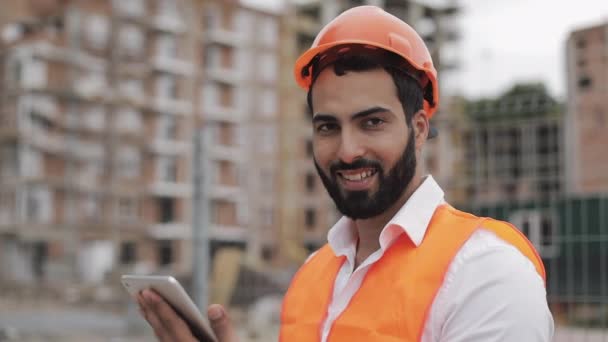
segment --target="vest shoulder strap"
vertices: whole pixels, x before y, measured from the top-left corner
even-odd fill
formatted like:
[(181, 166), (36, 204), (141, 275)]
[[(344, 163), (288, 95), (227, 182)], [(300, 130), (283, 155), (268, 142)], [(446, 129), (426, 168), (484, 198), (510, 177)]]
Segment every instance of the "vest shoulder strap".
[(530, 241), (525, 236), (522, 232), (510, 223), (493, 219), (487, 219), (482, 223), (482, 228), (493, 232), (499, 237), (515, 247), (533, 263), (538, 274), (546, 281), (546, 274), (542, 259)]

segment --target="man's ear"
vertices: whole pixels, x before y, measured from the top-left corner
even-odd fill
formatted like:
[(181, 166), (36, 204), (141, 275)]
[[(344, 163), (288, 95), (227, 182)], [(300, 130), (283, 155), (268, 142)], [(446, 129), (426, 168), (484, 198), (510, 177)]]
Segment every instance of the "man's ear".
[(416, 143), (416, 148), (420, 148), (424, 145), (427, 140), (430, 128), (429, 120), (425, 111), (421, 109), (413, 115), (412, 119), (411, 124), (414, 130), (414, 134)]

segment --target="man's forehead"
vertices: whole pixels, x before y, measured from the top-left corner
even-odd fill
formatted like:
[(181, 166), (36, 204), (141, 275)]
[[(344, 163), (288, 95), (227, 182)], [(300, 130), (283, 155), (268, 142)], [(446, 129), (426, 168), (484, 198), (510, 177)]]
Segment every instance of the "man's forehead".
[(380, 67), (364, 70), (346, 70), (343, 75), (337, 75), (334, 69), (334, 65), (327, 67), (322, 71), (319, 74), (314, 83), (313, 89), (318, 86), (319, 83), (350, 83), (354, 81), (371, 82), (387, 82), (389, 85), (393, 83), (391, 76), (386, 70)]
[(315, 112), (348, 112), (352, 113), (364, 110), (376, 106), (381, 106), (392, 110), (395, 106), (400, 108), (400, 103), (396, 92), (394, 83), (390, 75), (382, 69), (377, 69), (366, 71), (350, 71), (341, 76), (335, 74), (331, 68), (328, 70), (324, 70), (319, 76), (312, 89), (312, 95), (313, 107)]

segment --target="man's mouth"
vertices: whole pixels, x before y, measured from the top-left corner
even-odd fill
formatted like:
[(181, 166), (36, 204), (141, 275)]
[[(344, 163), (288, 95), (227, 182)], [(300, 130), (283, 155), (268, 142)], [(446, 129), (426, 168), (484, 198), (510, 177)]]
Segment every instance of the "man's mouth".
[(373, 168), (367, 168), (365, 169), (349, 170), (345, 170), (337, 171), (336, 173), (342, 178), (349, 181), (362, 181), (370, 177), (371, 177), (377, 173), (377, 169)]
[(341, 170), (336, 172), (340, 183), (345, 190), (354, 191), (358, 191), (369, 190), (372, 185), (374, 178), (378, 171), (378, 169), (374, 168), (359, 168), (361, 169), (349, 170)]

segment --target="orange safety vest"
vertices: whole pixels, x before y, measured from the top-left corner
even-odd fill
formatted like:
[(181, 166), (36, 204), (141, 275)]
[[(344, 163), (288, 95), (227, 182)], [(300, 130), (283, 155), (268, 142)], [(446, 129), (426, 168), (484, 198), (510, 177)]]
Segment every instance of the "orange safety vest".
[[(356, 341), (420, 341), (430, 307), (443, 282), (445, 275), (452, 260), (471, 235), (482, 226), (517, 248), (524, 255), (532, 261), (538, 273), (545, 279), (545, 272), (542, 261), (532, 245), (521, 232), (508, 223), (486, 218), (480, 218), (457, 210), (448, 205), (442, 205), (435, 211), (422, 243), (417, 248), (405, 233), (399, 237), (385, 252), (382, 258), (372, 265), (348, 306), (334, 322), (328, 337), (329, 342)], [(297, 272), (284, 299), (281, 317), (280, 341), (287, 342), (306, 341), (320, 341), (322, 328), (333, 292), (334, 281), (345, 259), (334, 254), (327, 243)]]

